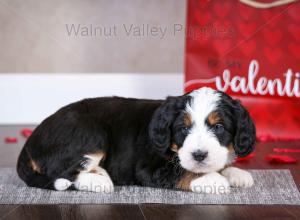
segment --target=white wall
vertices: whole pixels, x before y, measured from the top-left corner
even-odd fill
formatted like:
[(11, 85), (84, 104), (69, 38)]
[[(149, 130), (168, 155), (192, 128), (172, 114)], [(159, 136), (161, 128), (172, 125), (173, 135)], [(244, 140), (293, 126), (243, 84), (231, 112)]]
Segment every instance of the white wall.
[(110, 96), (115, 95), (127, 97), (147, 98), (156, 99), (164, 98), (169, 95), (179, 95), (183, 93), (183, 85), (184, 77), (182, 73), (153, 73), (141, 74), (123, 73), (79, 74), (47, 74), (43, 73), (39, 74), (0, 74), (0, 124), (35, 124), (40, 122), (46, 117), (51, 114), (59, 108), (67, 104), (87, 97)]
[[(145, 72), (150, 73), (171, 72), (183, 72), (185, 32), (186, 0), (73, 0), (51, 0), (47, 1), (37, 0), (0, 0), (0, 49), (0, 72), (16, 73), (20, 72), (33, 73), (43, 72), (52, 73), (70, 73), (125, 72), (136, 73)], [(67, 30), (73, 24), (77, 27), (81, 27), (77, 35)], [(88, 30), (88, 34), (84, 34), (84, 30)]]

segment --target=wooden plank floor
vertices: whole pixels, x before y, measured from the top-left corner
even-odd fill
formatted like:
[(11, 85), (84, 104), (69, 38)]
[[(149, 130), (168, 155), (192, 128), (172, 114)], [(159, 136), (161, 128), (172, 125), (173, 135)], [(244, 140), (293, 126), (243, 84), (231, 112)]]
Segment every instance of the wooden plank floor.
[[(274, 205), (171, 205), (151, 204), (125, 205), (118, 205), (0, 205), (0, 219), (41, 219), (45, 220), (49, 219), (53, 220), (66, 219), (151, 219), (240, 219), (251, 219), (255, 218), (264, 219), (300, 219), (300, 206)], [(284, 164), (270, 164), (264, 161), (264, 156), (272, 151), (272, 147), (295, 147), (300, 148), (300, 142), (295, 142), (283, 143), (278, 142), (274, 143), (259, 143), (256, 148), (256, 156), (250, 161), (236, 164), (239, 167), (249, 169), (290, 169), (298, 187), (300, 190), (300, 169), (299, 164), (294, 164), (290, 165)], [(0, 167), (15, 166), (18, 155), (26, 139), (20, 135), (21, 128), (26, 127), (32, 128), (35, 126), (0, 126)], [(4, 136), (16, 136), (19, 142), (15, 144), (8, 144), (4, 143)], [(300, 154), (293, 154), (294, 157), (300, 159)]]

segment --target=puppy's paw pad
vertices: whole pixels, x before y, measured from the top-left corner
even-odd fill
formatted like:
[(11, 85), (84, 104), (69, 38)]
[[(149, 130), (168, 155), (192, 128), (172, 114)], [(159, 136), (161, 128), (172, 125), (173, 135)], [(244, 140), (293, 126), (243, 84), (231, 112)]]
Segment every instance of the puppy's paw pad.
[(242, 187), (247, 188), (251, 187), (254, 183), (254, 181), (251, 174), (248, 172), (244, 170), (242, 170), (238, 168), (232, 167), (230, 167), (225, 169), (220, 173), (227, 178), (230, 184), (230, 186), (237, 187)]
[(196, 179), (191, 182), (190, 189), (194, 192), (198, 193), (215, 194), (226, 194), (230, 192), (230, 186), (228, 180), (224, 177), (217, 173), (210, 173)]

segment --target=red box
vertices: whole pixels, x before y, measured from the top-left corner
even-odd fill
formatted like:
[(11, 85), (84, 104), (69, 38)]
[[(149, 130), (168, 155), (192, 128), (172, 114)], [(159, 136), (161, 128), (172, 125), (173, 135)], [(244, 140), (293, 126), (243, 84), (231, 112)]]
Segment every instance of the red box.
[(273, 137), (277, 139), (292, 140), (300, 138), (300, 1), (291, 1), (287, 3), (281, 0), (277, 1), (229, 0), (224, 1), (220, 0), (203, 1), (195, 0), (188, 0), (188, 10), (186, 36), (185, 85), (186, 92), (200, 87), (207, 86), (223, 91), (241, 100), (248, 109), (256, 124), (258, 137)]

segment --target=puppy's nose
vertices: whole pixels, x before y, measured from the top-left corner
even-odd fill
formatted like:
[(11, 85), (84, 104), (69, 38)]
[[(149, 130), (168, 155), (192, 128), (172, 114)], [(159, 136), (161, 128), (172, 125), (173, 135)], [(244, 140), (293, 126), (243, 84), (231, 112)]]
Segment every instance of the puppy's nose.
[(207, 156), (208, 154), (208, 152), (204, 152), (200, 150), (198, 150), (194, 152), (193, 151), (192, 155), (195, 160), (199, 162), (203, 161)]

